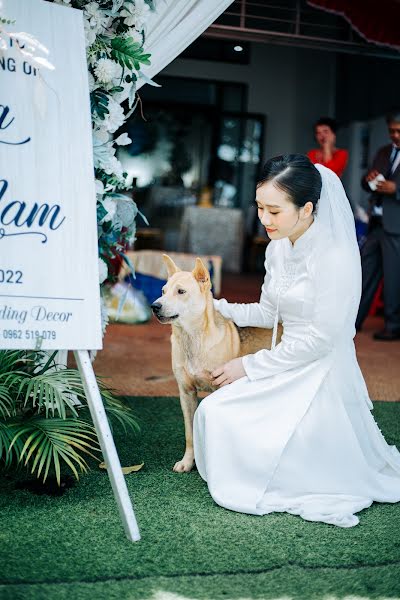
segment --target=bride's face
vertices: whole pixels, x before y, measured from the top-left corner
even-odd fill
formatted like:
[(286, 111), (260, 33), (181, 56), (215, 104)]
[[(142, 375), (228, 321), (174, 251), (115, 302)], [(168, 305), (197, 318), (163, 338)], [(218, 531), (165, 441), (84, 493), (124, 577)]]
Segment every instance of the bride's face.
[(305, 206), (299, 209), (290, 199), (284, 191), (276, 187), (270, 180), (258, 187), (256, 193), (256, 201), (258, 209), (258, 217), (260, 221), (265, 228), (268, 236), (271, 240), (275, 240), (289, 237), (292, 241), (304, 232), (305, 226), (308, 226), (313, 209), (312, 203), (308, 202)]

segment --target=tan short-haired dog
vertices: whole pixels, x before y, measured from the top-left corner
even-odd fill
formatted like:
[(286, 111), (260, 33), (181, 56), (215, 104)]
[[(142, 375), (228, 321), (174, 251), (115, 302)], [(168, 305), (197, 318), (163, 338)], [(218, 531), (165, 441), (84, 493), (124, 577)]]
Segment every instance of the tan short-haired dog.
[(215, 391), (216, 387), (212, 383), (211, 372), (225, 363), (237, 357), (256, 352), (262, 348), (271, 348), (272, 330), (252, 327), (237, 327), (232, 321), (225, 318), (214, 308), (209, 271), (198, 257), (194, 269), (190, 272), (180, 270), (168, 255), (162, 255), (168, 271), (168, 280), (163, 289), (163, 295), (152, 304), (152, 310), (160, 323), (172, 325), (172, 368), (179, 387), (181, 405), (184, 417), (186, 446), (183, 458), (175, 464), (173, 470), (177, 472), (189, 472), (194, 464), (193, 439), (193, 417), (198, 404), (197, 391)]

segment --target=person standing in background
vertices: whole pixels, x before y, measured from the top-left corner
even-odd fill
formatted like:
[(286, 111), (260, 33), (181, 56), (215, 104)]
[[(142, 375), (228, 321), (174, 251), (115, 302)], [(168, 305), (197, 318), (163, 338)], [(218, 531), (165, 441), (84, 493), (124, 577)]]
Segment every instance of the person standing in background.
[(373, 192), (370, 198), (370, 215), (368, 236), (361, 250), (362, 267), (362, 295), (355, 327), (360, 330), (367, 315), (381, 278), (384, 277), (384, 314), (385, 326), (383, 330), (374, 334), (374, 339), (390, 341), (400, 338), (400, 109), (387, 115), (386, 120), (391, 143), (379, 149), (373, 161), (371, 169), (362, 179), (361, 184), (364, 189)]
[(313, 164), (320, 163), (331, 170), (341, 177), (347, 165), (348, 159), (348, 154), (347, 150), (336, 148), (336, 137), (337, 125), (334, 119), (327, 117), (322, 117), (315, 123), (314, 128), (315, 138), (320, 147), (319, 149), (312, 149), (306, 154)]

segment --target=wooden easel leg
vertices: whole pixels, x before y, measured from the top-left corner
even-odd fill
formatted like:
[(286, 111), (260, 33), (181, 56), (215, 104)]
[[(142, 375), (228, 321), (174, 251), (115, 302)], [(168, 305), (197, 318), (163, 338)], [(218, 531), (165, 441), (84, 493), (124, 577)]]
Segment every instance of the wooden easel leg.
[(140, 540), (140, 535), (133, 507), (129, 496), (128, 491), (117, 452), (101, 397), (88, 352), (89, 351), (74, 351), (75, 358), (81, 375), (90, 411), (107, 467), (108, 474), (124, 527), (127, 536), (130, 541), (136, 541)]

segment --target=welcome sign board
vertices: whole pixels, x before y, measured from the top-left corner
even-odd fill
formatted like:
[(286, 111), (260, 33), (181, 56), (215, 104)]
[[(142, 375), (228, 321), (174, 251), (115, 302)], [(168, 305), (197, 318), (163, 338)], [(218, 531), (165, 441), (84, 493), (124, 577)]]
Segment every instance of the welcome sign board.
[(0, 348), (34, 349), (40, 340), (42, 349), (98, 349), (102, 348), (101, 333), (97, 246), (96, 205), (93, 168), (91, 121), (82, 11), (39, 0), (3, 0), (3, 15), (16, 22), (7, 26), (8, 32), (28, 32), (49, 49), (48, 59), (55, 67), (54, 71), (33, 68), (22, 52), (25, 43), (17, 39), (10, 38), (8, 50), (0, 54)]

